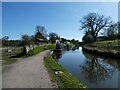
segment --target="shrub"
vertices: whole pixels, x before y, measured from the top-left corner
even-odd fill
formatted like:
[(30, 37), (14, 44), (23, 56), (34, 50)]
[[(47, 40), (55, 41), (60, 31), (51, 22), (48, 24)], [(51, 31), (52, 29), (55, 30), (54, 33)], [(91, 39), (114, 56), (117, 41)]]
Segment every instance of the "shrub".
[(86, 35), (88, 36), (84, 36), (83, 39), (83, 43), (85, 44), (89, 43), (93, 43), (94, 41), (94, 39), (92, 35)]

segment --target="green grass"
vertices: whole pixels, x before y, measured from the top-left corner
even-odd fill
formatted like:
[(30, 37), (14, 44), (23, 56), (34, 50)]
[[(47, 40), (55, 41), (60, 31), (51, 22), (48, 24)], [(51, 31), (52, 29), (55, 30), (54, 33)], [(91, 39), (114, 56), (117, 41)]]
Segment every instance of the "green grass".
[(46, 49), (51, 49), (55, 48), (55, 44), (50, 44), (52, 45), (46, 45), (45, 44), (44, 49), (48, 50)]
[[(93, 48), (97, 48), (97, 49), (110, 51), (113, 50), (111, 51), (116, 50), (114, 51), (120, 52), (120, 40), (106, 40), (104, 41), (97, 41), (93, 43), (92, 46), (96, 46)], [(85, 46), (90, 47), (91, 45), (87, 45)]]
[(39, 46), (41, 47), (37, 47), (27, 52), (29, 53), (27, 54), (28, 56), (35, 55), (43, 51), (44, 51), (44, 46)]
[(29, 56), (38, 54), (39, 53), (45, 50), (51, 49), (55, 48), (55, 44), (50, 44), (52, 45), (46, 45), (38, 47), (35, 48), (29, 51), (27, 55)]
[(16, 49), (12, 49), (14, 50), (10, 53), (6, 51), (2, 51), (2, 56), (3, 64), (11, 64), (17, 62), (17, 59), (15, 58), (11, 58), (11, 57), (16, 55), (20, 53), (21, 53), (21, 48), (14, 48)]
[(120, 44), (120, 40), (107, 40), (105, 41), (96, 41), (94, 44), (98, 46), (105, 46), (109, 44), (107, 43), (111, 43), (112, 46), (117, 46), (119, 42), (119, 46)]
[(116, 58), (120, 57), (118, 55), (120, 52), (120, 40), (107, 40), (103, 41), (97, 41), (91, 44), (88, 44), (84, 45), (84, 49), (85, 48), (92, 51), (96, 51), (96, 53), (98, 52), (101, 53), (99, 52), (103, 53), (102, 52), (106, 53), (106, 55), (111, 55), (111, 52)]
[(20, 48), (16, 48), (15, 51), (14, 49), (12, 53), (6, 52), (2, 52), (2, 56), (3, 64), (11, 64), (17, 62), (18, 59), (16, 58), (22, 58), (27, 57), (38, 54), (39, 53), (45, 50), (52, 49), (56, 47), (54, 46), (56, 45), (52, 44), (51, 45), (39, 46), (29, 51), (28, 54), (26, 54), (22, 53), (22, 49)]
[[(44, 58), (44, 63), (48, 70), (48, 73), (49, 71), (51, 78), (52, 76), (53, 81), (57, 82), (58, 87), (61, 88), (88, 88), (83, 84), (71, 74), (65, 69), (61, 66), (53, 59), (51, 55), (49, 55)], [(55, 75), (55, 71), (61, 71), (64, 73), (57, 75)]]
[(28, 54), (20, 53), (13, 57), (14, 58), (27, 57), (38, 54), (39, 53), (45, 50), (51, 49), (55, 48), (55, 45), (53, 44), (49, 45), (47, 45), (35, 47), (35, 48), (28, 51)]
[(12, 64), (18, 61), (17, 59), (13, 58), (12, 59), (8, 58), (4, 58), (4, 61), (3, 59), (2, 64), (8, 64), (6, 65), (11, 64)]

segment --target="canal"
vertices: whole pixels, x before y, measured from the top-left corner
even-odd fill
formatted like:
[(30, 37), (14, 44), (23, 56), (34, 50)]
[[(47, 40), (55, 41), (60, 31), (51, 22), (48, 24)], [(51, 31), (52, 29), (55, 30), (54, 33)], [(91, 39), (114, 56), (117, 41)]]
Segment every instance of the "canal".
[(81, 47), (79, 47), (79, 49), (67, 51), (65, 50), (61, 52), (55, 53), (53, 55), (56, 61), (72, 74), (82, 82), (88, 86), (90, 88), (118, 88), (119, 84), (118, 86), (120, 78), (118, 77), (120, 73), (120, 62), (119, 60), (107, 57), (101, 57), (97, 55), (94, 55), (89, 53), (83, 52)]

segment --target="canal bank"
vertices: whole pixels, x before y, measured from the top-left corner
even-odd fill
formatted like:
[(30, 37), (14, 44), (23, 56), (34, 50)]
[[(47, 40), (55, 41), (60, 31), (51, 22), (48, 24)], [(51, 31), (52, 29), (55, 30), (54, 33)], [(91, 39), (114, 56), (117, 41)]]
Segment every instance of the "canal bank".
[(120, 52), (115, 50), (111, 50), (111, 48), (100, 49), (100, 48), (95, 47), (83, 46), (82, 49), (83, 51), (93, 54), (97, 54), (101, 56), (106, 57), (116, 58), (120, 59)]
[(51, 55), (49, 55), (44, 58), (44, 63), (47, 68), (49, 73), (52, 78), (53, 83), (54, 82), (57, 82), (58, 87), (61, 88), (86, 88), (88, 87), (81, 82), (75, 77), (70, 73), (63, 67), (56, 62)]
[(98, 55), (95, 55), (82, 51), (82, 47), (78, 48), (80, 49), (65, 51), (64, 51), (56, 53), (54, 53), (54, 57), (58, 64), (65, 68), (68, 71), (73, 75), (79, 80), (89, 87), (90, 88), (118, 88), (119, 84), (118, 86), (118, 76), (120, 72), (120, 61), (118, 59), (106, 57), (102, 57)]

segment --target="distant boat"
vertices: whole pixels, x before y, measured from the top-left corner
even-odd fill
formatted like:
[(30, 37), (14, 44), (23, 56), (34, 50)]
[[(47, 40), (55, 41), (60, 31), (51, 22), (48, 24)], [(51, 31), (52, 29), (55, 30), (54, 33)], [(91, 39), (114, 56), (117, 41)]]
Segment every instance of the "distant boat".
[(56, 46), (57, 47), (53, 50), (56, 52), (58, 52), (62, 51), (62, 49), (61, 45), (57, 43)]
[(75, 48), (74, 46), (72, 49), (73, 51), (77, 49)]
[(61, 52), (63, 50), (61, 49), (54, 49), (54, 52)]

